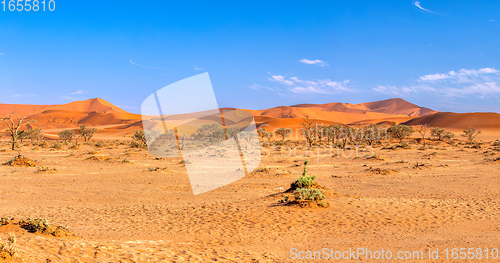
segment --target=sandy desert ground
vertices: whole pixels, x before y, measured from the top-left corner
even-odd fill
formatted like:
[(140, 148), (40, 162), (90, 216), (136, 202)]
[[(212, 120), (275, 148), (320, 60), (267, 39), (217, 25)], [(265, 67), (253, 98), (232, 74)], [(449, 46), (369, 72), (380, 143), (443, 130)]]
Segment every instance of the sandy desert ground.
[[(295, 156), (266, 153), (258, 170), (237, 182), (204, 194), (193, 196), (184, 166), (179, 158), (156, 158), (143, 149), (133, 149), (120, 141), (105, 141), (103, 147), (85, 145), (75, 150), (64, 146), (60, 149), (23, 146), (21, 153), (37, 162), (38, 167), (22, 167), (0, 166), (0, 216), (12, 215), (17, 219), (46, 217), (51, 224), (68, 226), (78, 237), (57, 237), (30, 233), (14, 224), (0, 226), (0, 243), (7, 239), (8, 233), (13, 232), (17, 237), (18, 256), (8, 262), (282, 262), (291, 261), (291, 249), (305, 250), (364, 248), (373, 250), (410, 251), (424, 251), (426, 256), (429, 249), (474, 248), (499, 248), (500, 232), (500, 152), (492, 149), (491, 142), (484, 142), (481, 149), (474, 149), (462, 144), (453, 146), (443, 142), (430, 142), (432, 149), (418, 150), (419, 145), (413, 145), (412, 149), (382, 150), (380, 146), (375, 147), (376, 158), (366, 158), (374, 153), (365, 148), (358, 154), (346, 152), (309, 153), (309, 173), (322, 185), (330, 208), (312, 207), (303, 208), (277, 203), (291, 183), (301, 174), (306, 153), (302, 151)], [(17, 154), (4, 141), (0, 147), (0, 163), (4, 163)], [(54, 168), (58, 171), (39, 171), (40, 167)], [(441, 257), (436, 262), (451, 262)]]

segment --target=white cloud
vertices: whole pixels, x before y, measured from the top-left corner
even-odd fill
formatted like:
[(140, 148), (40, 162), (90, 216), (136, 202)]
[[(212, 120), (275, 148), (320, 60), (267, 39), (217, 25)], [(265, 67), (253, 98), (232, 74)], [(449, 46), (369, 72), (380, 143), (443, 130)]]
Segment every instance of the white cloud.
[(87, 92), (84, 90), (77, 90), (77, 91), (70, 93), (73, 95), (79, 95), (84, 94)]
[(280, 90), (276, 87), (271, 87), (258, 84), (254, 84), (250, 86), (247, 87), (250, 89), (258, 91), (266, 89), (266, 90), (275, 91)]
[(143, 68), (151, 69), (164, 70), (163, 68), (159, 67), (154, 67), (138, 64), (136, 63), (131, 60), (130, 59), (130, 63), (135, 66)]
[(432, 81), (444, 79), (449, 78), (451, 78), (452, 77), (446, 74), (431, 74), (429, 75), (422, 76), (421, 75), (420, 80), (427, 81)]
[(294, 82), (290, 80), (285, 79), (285, 77), (280, 75), (274, 75), (268, 80), (275, 81), (276, 81), (282, 84), (291, 86), (292, 84), (293, 86)]
[(435, 81), (439, 81), (447, 79), (452, 82), (459, 83), (474, 82), (478, 80), (478, 79), (489, 80), (490, 74), (496, 74), (500, 73), (500, 71), (493, 68), (482, 68), (480, 69), (461, 69), (457, 71), (450, 71), (446, 73), (439, 73), (422, 76), (420, 77), (420, 81), (428, 81), (432, 82)]
[(450, 71), (446, 73), (438, 73), (421, 76), (418, 80), (419, 84), (408, 87), (409, 86), (378, 86), (372, 89), (377, 92), (394, 96), (401, 97), (413, 94), (426, 93), (435, 96), (460, 97), (468, 97), (475, 96), (481, 98), (488, 96), (494, 96), (500, 93), (500, 71), (493, 68), (483, 68), (479, 69), (461, 69), (457, 71)]
[(341, 92), (352, 92), (353, 90), (347, 87), (349, 80), (339, 81), (334, 81), (329, 79), (311, 80), (303, 80), (298, 77), (292, 77), (288, 78), (284, 76), (280, 75), (274, 75), (268, 80), (272, 81), (277, 82), (285, 86), (291, 93), (300, 94), (331, 94)]
[(298, 61), (305, 64), (315, 65), (324, 66), (328, 65), (328, 63), (321, 60), (312, 60), (306, 59), (302, 59)]
[(198, 67), (195, 65), (194, 64), (194, 69), (197, 70), (198, 70), (200, 71), (205, 69)]
[(435, 13), (435, 12), (425, 8), (421, 6), (421, 5), (420, 1), (418, 1), (414, 0), (412, 4), (421, 10), (429, 13)]
[(0, 53), (1, 56), (5, 55), (5, 53)]

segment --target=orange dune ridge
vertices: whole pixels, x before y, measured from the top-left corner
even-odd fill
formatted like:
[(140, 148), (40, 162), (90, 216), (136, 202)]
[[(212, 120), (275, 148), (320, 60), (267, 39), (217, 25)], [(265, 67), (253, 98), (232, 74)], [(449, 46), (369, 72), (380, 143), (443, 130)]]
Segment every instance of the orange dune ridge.
[[(398, 124), (414, 125), (425, 124), (435, 127), (440, 127), (452, 129), (464, 129), (470, 126), (485, 130), (500, 130), (500, 115), (496, 113), (461, 113), (439, 112), (410, 103), (402, 99), (398, 98), (358, 104), (340, 103), (314, 104), (302, 104), (291, 106), (283, 106), (260, 110), (240, 110), (248, 112), (249, 116), (233, 116), (225, 119), (226, 125), (237, 125), (238, 119), (242, 123), (248, 123), (248, 117), (253, 116), (257, 127), (272, 131), (278, 128), (290, 128), (295, 131), (302, 127), (303, 119), (308, 118), (315, 121), (320, 125), (341, 124), (357, 126), (362, 126), (368, 124), (383, 124), (387, 126)], [(109, 139), (114, 136), (121, 137), (125, 136), (134, 130), (143, 128), (142, 115), (130, 113), (102, 99), (96, 98), (82, 101), (77, 101), (60, 105), (38, 105), (0, 104), (0, 116), (11, 114), (21, 116), (29, 115), (38, 122), (32, 126), (41, 127), (50, 137), (54, 137), (60, 130), (68, 128), (76, 128), (82, 124), (99, 127), (98, 136), (102, 135)], [(182, 124), (196, 119), (198, 124), (219, 122), (220, 116), (209, 115), (204, 112), (170, 116), (166, 117), (172, 121), (179, 120)], [(145, 125), (150, 128), (159, 125), (159, 116), (149, 116)], [(222, 111), (229, 111), (235, 109), (225, 107)]]
[(469, 127), (474, 127), (479, 129), (494, 130), (500, 130), (500, 114), (496, 113), (462, 113), (442, 112), (424, 116), (413, 119), (406, 122), (403, 124), (410, 125), (414, 125), (427, 124), (433, 127), (437, 127), (455, 129), (466, 129)]

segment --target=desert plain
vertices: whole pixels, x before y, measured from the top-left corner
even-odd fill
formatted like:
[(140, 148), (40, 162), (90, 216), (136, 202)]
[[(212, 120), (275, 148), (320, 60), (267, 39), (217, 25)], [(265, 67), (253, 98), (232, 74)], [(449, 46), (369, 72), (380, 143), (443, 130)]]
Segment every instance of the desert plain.
[[(16, 236), (16, 256), (0, 259), (7, 262), (321, 262), (347, 260), (295, 259), (292, 251), (316, 251), (324, 248), (340, 251), (362, 248), (373, 251), (392, 251), (394, 257), (398, 251), (422, 251), (425, 258), (382, 260), (359, 258), (350, 261), (423, 262), (477, 262), (477, 259), (456, 260), (445, 258), (443, 249), (478, 248), (500, 249), (500, 149), (497, 142), (500, 133), (490, 119), (483, 120), (482, 132), (471, 145), (460, 137), (462, 126), (444, 127), (456, 134), (455, 139), (444, 141), (428, 138), (426, 148), (418, 141), (419, 134), (414, 133), (406, 139), (406, 147), (395, 147), (401, 143), (390, 138), (373, 145), (330, 149), (301, 147), (294, 154), (284, 151), (285, 146), (306, 145), (292, 136), (276, 147), (276, 140), (262, 140), (262, 161), (257, 169), (236, 182), (200, 195), (193, 194), (182, 158), (162, 158), (151, 155), (146, 148), (131, 146), (133, 132), (142, 127), (131, 116), (95, 101), (78, 104), (80, 108), (41, 110), (33, 115), (46, 133), (45, 144), (22, 142), (18, 150), (11, 150), (7, 135), (0, 141), (0, 163), (4, 164), (20, 153), (37, 164), (33, 167), (0, 165), (0, 217), (14, 216), (14, 220), (0, 227), (0, 243), (6, 242), (10, 232)], [(433, 125), (452, 115), (411, 106), (403, 109), (391, 101), (376, 105), (336, 106), (333, 110), (310, 105), (253, 112), (257, 124), (268, 129), (282, 127), (298, 128), (304, 117), (328, 123), (363, 125), (361, 114), (369, 115), (369, 123), (399, 123), (426, 120)], [(321, 187), (328, 207), (311, 205), (303, 207), (278, 201), (291, 194), (285, 192), (302, 173), (306, 158), (308, 172)], [(98, 127), (97, 135), (88, 143), (64, 144), (57, 140), (57, 132), (84, 123)], [(75, 235), (57, 236), (30, 232), (19, 226), (19, 219), (46, 218), (50, 224), (66, 226)], [(472, 121), (461, 115), (451, 123), (477, 126), (477, 115)], [(428, 259), (427, 252), (440, 250), (439, 259)], [(92, 104), (99, 104), (99, 109), (91, 108)]]

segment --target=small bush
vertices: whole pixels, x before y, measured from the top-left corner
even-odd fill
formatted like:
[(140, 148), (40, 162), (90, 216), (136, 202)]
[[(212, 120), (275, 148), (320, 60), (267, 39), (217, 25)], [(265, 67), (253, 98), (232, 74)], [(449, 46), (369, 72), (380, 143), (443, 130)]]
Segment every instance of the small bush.
[(407, 143), (403, 142), (405, 143), (402, 143), (396, 146), (398, 148), (407, 149), (411, 149), (411, 146)]
[(322, 202), (325, 198), (325, 197), (321, 191), (317, 189), (313, 188), (310, 189), (306, 188), (299, 188), (301, 189), (297, 189), (293, 192), (295, 201), (301, 206), (305, 206), (315, 201), (318, 205), (322, 205), (324, 203)]
[(275, 144), (277, 146), (284, 146), (285, 144), (286, 143), (282, 140), (278, 140), (280, 141), (276, 141)]
[(17, 156), (5, 163), (3, 163), (3, 165), (16, 166), (36, 167), (36, 162), (22, 155), (19, 155)]
[(0, 220), (0, 226), (5, 225), (7, 225), (11, 223), (11, 221), (15, 218), (12, 216), (8, 216), (4, 217), (1, 217)]
[(49, 224), (47, 219), (43, 218), (30, 219), (28, 219), (19, 221), (19, 226), (24, 229), (32, 233), (37, 233), (51, 235), (57, 237), (66, 237), (70, 236), (75, 237), (76, 235), (69, 230), (66, 226), (54, 226)]
[(136, 141), (132, 141), (130, 144), (130, 147), (133, 148), (143, 148), (144, 146), (145, 145)]
[(44, 218), (36, 218), (38, 219), (34, 219), (20, 220), (19, 224), (21, 228), (25, 229), (30, 232), (35, 233), (42, 233), (46, 232), (49, 228), (48, 220)]
[(62, 149), (62, 145), (60, 143), (56, 142), (57, 143), (52, 143), (50, 147), (50, 148), (55, 149)]

